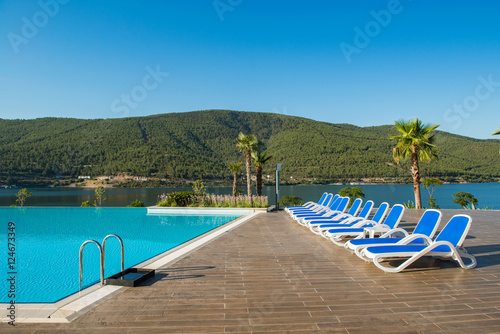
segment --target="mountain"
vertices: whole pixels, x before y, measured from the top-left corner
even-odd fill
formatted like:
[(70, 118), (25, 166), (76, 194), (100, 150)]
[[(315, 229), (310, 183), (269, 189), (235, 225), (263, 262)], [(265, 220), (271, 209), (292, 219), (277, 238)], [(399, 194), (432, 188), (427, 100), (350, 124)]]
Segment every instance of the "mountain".
[[(235, 145), (238, 133), (255, 134), (265, 145), (273, 159), (264, 170), (264, 175), (272, 174), (277, 162), (283, 165), (282, 174), (284, 178), (319, 180), (334, 182), (347, 179), (354, 180), (362, 178), (409, 179), (408, 164), (395, 165), (392, 156), (393, 140), (389, 139), (389, 134), (395, 133), (392, 126), (360, 127), (347, 124), (334, 124), (298, 117), (269, 113), (243, 112), (223, 110), (201, 111), (115, 119), (100, 119), (44, 118), (29, 120), (12, 120), (0, 119), (0, 180), (47, 178), (74, 178), (80, 175), (115, 175), (122, 173), (138, 176), (178, 179), (230, 179), (232, 175), (227, 164), (243, 160)], [(432, 176), (451, 181), (459, 179), (481, 181), (498, 179), (500, 175), (500, 140), (480, 140), (437, 131), (436, 143), (439, 148), (439, 161), (421, 164), (423, 176)]]

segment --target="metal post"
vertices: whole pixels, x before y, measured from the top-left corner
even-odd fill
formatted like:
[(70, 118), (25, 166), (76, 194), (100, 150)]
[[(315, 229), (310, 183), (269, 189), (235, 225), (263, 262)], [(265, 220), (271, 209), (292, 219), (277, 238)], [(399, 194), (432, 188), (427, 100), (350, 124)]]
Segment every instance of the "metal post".
[(279, 182), (280, 176), (281, 164), (278, 163), (277, 165), (276, 174), (276, 182), (275, 180), (276, 186), (276, 192), (275, 190), (276, 196), (276, 210), (278, 213), (279, 209)]

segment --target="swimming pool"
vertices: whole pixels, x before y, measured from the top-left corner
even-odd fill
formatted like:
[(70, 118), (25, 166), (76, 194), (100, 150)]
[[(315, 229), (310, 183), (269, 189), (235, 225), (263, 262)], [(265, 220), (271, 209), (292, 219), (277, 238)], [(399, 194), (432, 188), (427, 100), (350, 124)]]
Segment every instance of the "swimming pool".
[[(100, 243), (107, 234), (117, 234), (122, 238), (125, 246), (125, 268), (131, 267), (241, 216), (236, 214), (196, 215), (147, 215), (147, 208), (6, 208), (0, 208), (0, 245), (7, 245), (9, 229), (9, 222), (15, 222), (15, 241), (16, 303), (52, 303), (79, 291), (79, 248), (85, 240), (94, 239)], [(83, 252), (83, 288), (99, 282), (99, 253), (96, 245), (87, 245)], [(109, 238), (106, 243), (105, 270), (105, 278), (121, 271), (120, 243), (114, 238)], [(9, 255), (6, 247), (3, 247), (1, 267), (7, 268)], [(9, 291), (10, 284), (3, 276), (0, 285), (1, 291)], [(1, 293), (0, 303), (9, 303), (8, 293)]]

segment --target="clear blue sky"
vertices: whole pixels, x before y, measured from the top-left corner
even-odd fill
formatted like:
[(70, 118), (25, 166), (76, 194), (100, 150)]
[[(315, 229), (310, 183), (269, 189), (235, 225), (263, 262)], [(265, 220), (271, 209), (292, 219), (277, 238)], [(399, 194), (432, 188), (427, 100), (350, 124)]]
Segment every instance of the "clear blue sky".
[(81, 118), (111, 118), (208, 109), (226, 109), (282, 113), (335, 123), (349, 123), (361, 126), (392, 124), (396, 119), (418, 117), (427, 122), (441, 124), (441, 130), (477, 138), (491, 138), (500, 125), (500, 3), (496, 1), (435, 1), (431, 0), (371, 1), (360, 0), (330, 1), (197, 0), (189, 1), (6, 0), (0, 1), (0, 118), (74, 117)]

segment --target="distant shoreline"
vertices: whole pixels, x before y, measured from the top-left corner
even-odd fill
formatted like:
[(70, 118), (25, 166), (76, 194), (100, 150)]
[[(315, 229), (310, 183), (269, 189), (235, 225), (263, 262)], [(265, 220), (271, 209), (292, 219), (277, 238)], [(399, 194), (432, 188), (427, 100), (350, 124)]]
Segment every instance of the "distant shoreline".
[[(74, 183), (67, 185), (58, 185), (56, 186), (52, 184), (38, 185), (29, 185), (21, 183), (23, 185), (14, 185), (10, 186), (6, 185), (0, 185), (0, 189), (35, 188), (64, 188), (69, 189), (73, 188), (86, 189), (95, 189), (99, 186), (102, 186), (107, 189), (133, 188), (137, 189), (172, 188), (191, 188), (193, 181), (185, 181), (187, 182), (179, 183), (165, 184), (154, 186), (149, 185), (141, 186), (124, 186), (120, 183), (114, 184), (104, 184), (95, 182), (90, 185), (79, 185)], [(339, 183), (319, 183), (303, 182), (291, 183), (281, 182), (280, 186), (303, 186), (320, 185), (343, 186), (349, 187), (362, 186), (389, 185), (412, 185), (412, 182), (361, 182)], [(227, 182), (212, 182), (204, 180), (206, 187), (232, 187), (232, 185)], [(484, 181), (472, 182), (463, 181), (461, 182), (443, 182), (443, 184), (478, 184), (499, 183), (500, 181), (492, 181), (482, 182)], [(268, 183), (263, 184), (266, 186), (274, 186), (276, 183)], [(244, 183), (240, 182), (239, 187), (243, 188)]]

